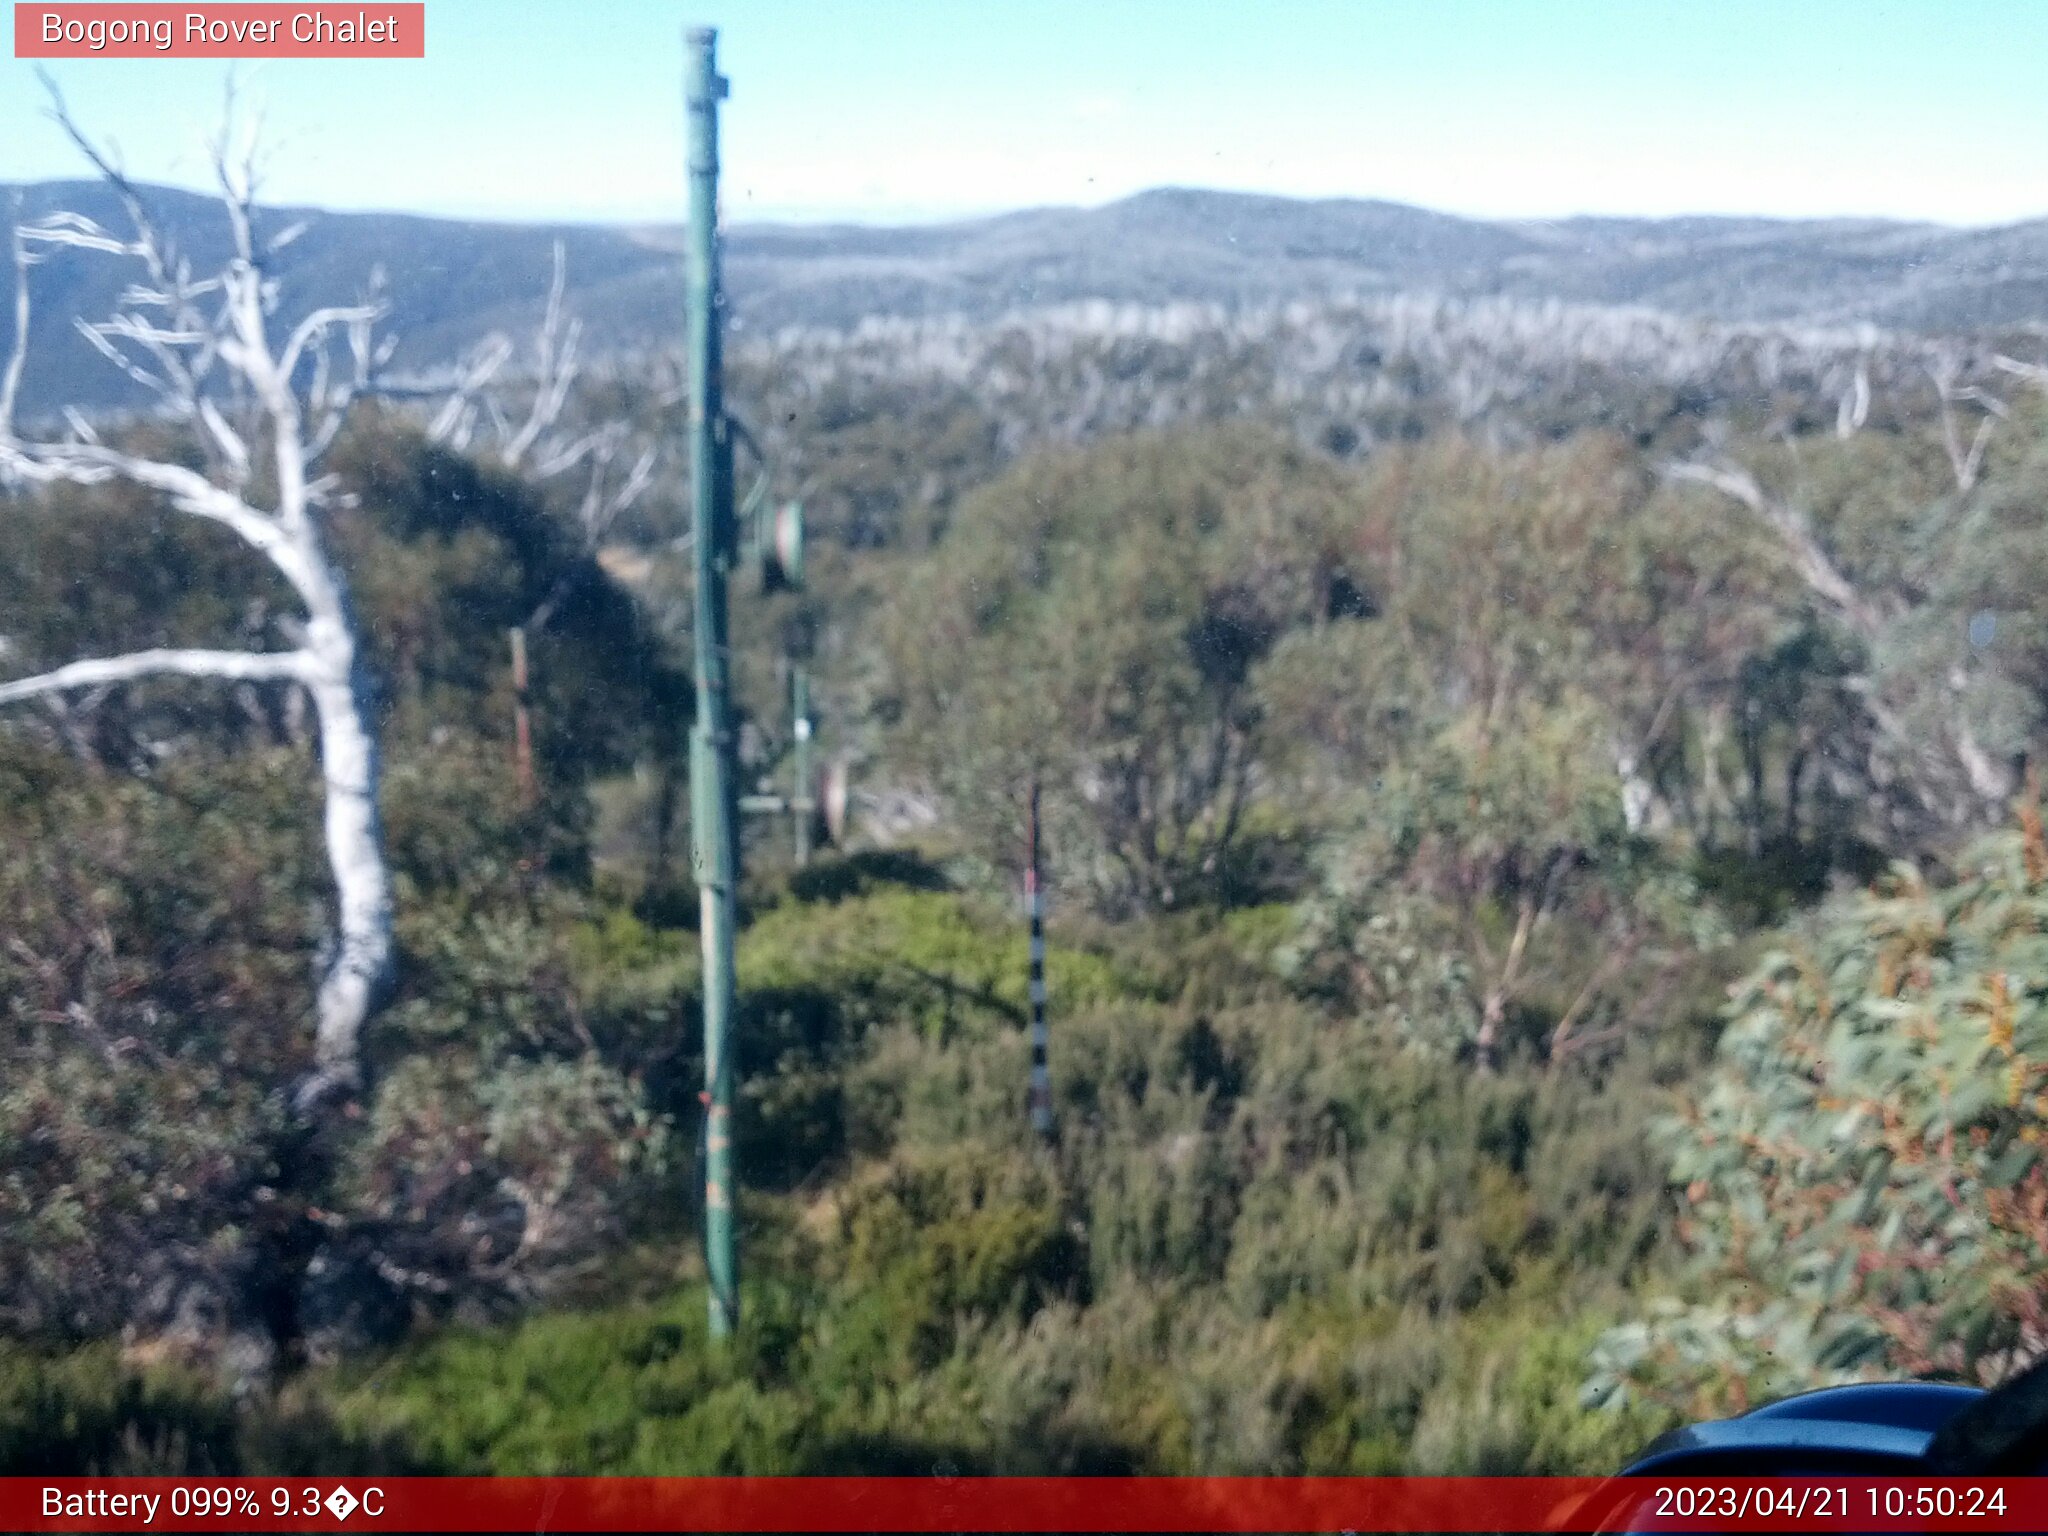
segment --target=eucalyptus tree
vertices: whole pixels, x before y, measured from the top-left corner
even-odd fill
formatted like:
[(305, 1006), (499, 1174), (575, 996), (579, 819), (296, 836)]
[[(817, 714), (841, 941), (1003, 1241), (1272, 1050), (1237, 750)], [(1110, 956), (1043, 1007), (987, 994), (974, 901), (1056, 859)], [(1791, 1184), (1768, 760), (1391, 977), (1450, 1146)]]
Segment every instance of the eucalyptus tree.
[(1732, 993), (1713, 1070), (1685, 1093), (1659, 1132), (1696, 1269), (1656, 1316), (1613, 1330), (1597, 1355), (1596, 1395), (1632, 1390), (1712, 1408), (1879, 1371), (1995, 1380), (2048, 1351), (2048, 1160), (2048, 863), (2034, 783), (2014, 829), (1990, 835), (1966, 851), (1950, 879), (1902, 862), (1870, 889), (1840, 895), (1788, 927)]
[(1685, 717), (1722, 686), (1764, 624), (1752, 564), (1738, 543), (1672, 524), (1652, 479), (1618, 440), (1593, 437), (1512, 453), (1458, 438), (1387, 456), (1369, 479), (1354, 536), (1373, 619), (1356, 627), (1295, 633), (1261, 669), (1260, 686), (1292, 775), (1328, 808), (1320, 887), (1309, 898), (1289, 957), (1298, 977), (1427, 1049), (1457, 1051), (1488, 1070), (1524, 1035), (1541, 1028), (1546, 1057), (1559, 1062), (1683, 1007), (1682, 977), (1721, 930), (1670, 846), (1684, 796)]
[(1035, 776), (1042, 784), (1053, 855), (1111, 906), (1163, 908), (1187, 903), (1222, 872), (1262, 786), (1269, 743), (1253, 673), (1280, 635), (1344, 608), (1343, 529), (1355, 483), (1343, 466), (1255, 428), (1135, 436), (1032, 458), (966, 499), (939, 549), (910, 574), (888, 616), (887, 649), (900, 755), (934, 788), (983, 853), (1011, 865), (1022, 845), (1025, 788)]

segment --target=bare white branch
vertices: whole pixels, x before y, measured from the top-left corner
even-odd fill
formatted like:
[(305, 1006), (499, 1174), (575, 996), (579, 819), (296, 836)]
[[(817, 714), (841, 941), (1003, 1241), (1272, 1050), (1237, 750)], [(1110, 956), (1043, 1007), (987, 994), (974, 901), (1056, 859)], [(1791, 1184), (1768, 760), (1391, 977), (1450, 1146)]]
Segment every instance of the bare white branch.
[(2040, 387), (2048, 387), (2048, 365), (2025, 362), (2000, 353), (1993, 358), (1993, 367)]
[(517, 466), (543, 434), (558, 421), (578, 371), (577, 352), (581, 331), (581, 321), (565, 321), (566, 247), (559, 239), (554, 246), (552, 279), (547, 307), (538, 339), (538, 365), (535, 382), (535, 396), (525, 424), (507, 442), (500, 456), (508, 466)]
[(1999, 418), (1988, 414), (1980, 423), (1958, 472), (1959, 488), (1966, 491), (1973, 488), (1978, 478), (1989, 441)]
[(304, 651), (261, 653), (191, 649), (156, 649), (112, 657), (77, 661), (39, 675), (0, 684), (0, 703), (165, 675), (249, 681), (304, 679), (311, 659)]
[(535, 479), (550, 479), (562, 474), (587, 458), (596, 457), (600, 463), (608, 463), (625, 431), (622, 424), (612, 423), (555, 446), (531, 468)]
[(143, 320), (131, 313), (121, 313), (109, 320), (95, 324), (92, 328), (104, 335), (130, 340), (155, 350), (197, 347), (209, 339), (209, 331), (192, 326), (175, 329), (166, 328)]
[(273, 560), (297, 587), (298, 560), (285, 546), (277, 521), (188, 467), (142, 458), (93, 442), (42, 444), (0, 441), (0, 462), (9, 462), (16, 472), (31, 481), (97, 484), (118, 479), (166, 494), (178, 510), (223, 524)]
[(309, 313), (294, 329), (283, 351), (277, 368), (286, 380), (293, 378), (308, 346), (336, 326), (354, 327), (373, 323), (382, 317), (382, 307), (371, 305), (322, 307)]
[(1668, 478), (1711, 486), (1750, 509), (1776, 533), (1804, 583), (1866, 640), (1875, 638), (1881, 626), (1880, 615), (1832, 561), (1797, 508), (1768, 494), (1749, 471), (1731, 465), (1692, 462), (1667, 465), (1664, 471)]
[(20, 230), (20, 237), (26, 242), (50, 246), (76, 248), (124, 256), (140, 256), (144, 254), (140, 243), (121, 240), (105, 232), (99, 225), (81, 215), (60, 213), (34, 225), (27, 226)]
[(1980, 406), (1990, 414), (2002, 421), (2010, 419), (2010, 408), (2000, 399), (1979, 386), (1972, 385), (1957, 389), (1953, 396), (1959, 400), (1967, 400)]
[(615, 494), (607, 509), (608, 520), (615, 518), (635, 504), (651, 485), (658, 454), (658, 449), (650, 444), (642, 453), (619, 492)]
[[(428, 428), (429, 439), (435, 443), (466, 446), (468, 428), (474, 419), (477, 398), (516, 350), (511, 340), (501, 333), (493, 333), (477, 346), (460, 366), (442, 407)], [(453, 442), (459, 433), (463, 442)], [(427, 391), (431, 396), (439, 391)]]
[(1843, 393), (1839, 401), (1836, 428), (1837, 438), (1845, 440), (1854, 436), (1867, 422), (1871, 399), (1871, 390), (1868, 359), (1864, 358), (1858, 360), (1851, 384)]
[[(55, 80), (45, 71), (37, 71), (50, 101), (50, 115), (82, 155), (92, 164), (120, 200), (136, 233), (136, 239), (117, 254), (131, 254), (143, 260), (155, 284), (165, 290), (173, 286), (169, 251), (144, 200), (125, 174), (90, 140), (71, 116)], [(81, 236), (107, 238), (91, 221), (75, 215), (65, 222)]]
[(161, 395), (174, 393), (174, 387), (170, 382), (148, 371), (115, 346), (106, 334), (106, 327), (77, 319), (73, 321), (75, 330), (104, 357), (111, 362), (133, 381)]
[(251, 472), (251, 462), (249, 450), (241, 435), (231, 426), (211, 399), (202, 397), (198, 402), (198, 417), (218, 450), (227, 463), (233, 483), (238, 487), (246, 483)]
[[(1965, 492), (1972, 490), (1980, 473), (1984, 455), (1996, 423), (2010, 415), (2004, 403), (1976, 386), (1958, 387), (1957, 382), (1961, 366), (1952, 353), (1944, 351), (1927, 367), (1937, 392), (1944, 446), (1959, 490)], [(1963, 442), (1954, 404), (1965, 399), (1977, 404), (1987, 412), (1966, 448)]]
[(0, 367), (0, 443), (12, 438), (15, 405), (26, 363), (31, 305), (29, 273), (31, 259), (23, 239), (20, 217), (23, 200), (20, 192), (13, 195), (12, 233), (10, 241), (14, 282), (13, 335), (5, 365)]

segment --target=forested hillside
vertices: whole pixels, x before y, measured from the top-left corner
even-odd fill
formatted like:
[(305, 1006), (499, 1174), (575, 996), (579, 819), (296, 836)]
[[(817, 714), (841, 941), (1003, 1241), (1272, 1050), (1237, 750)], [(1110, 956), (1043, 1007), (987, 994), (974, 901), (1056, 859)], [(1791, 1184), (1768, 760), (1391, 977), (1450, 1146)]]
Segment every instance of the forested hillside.
[[(2036, 345), (2048, 288), (2048, 223), (1971, 230), (1873, 220), (1575, 219), (1545, 223), (1491, 223), (1388, 202), (1289, 199), (1168, 187), (1093, 209), (1047, 208), (958, 223), (892, 228), (739, 224), (729, 232), (726, 260), (736, 340), (815, 328), (838, 333), (887, 322), (999, 321), (1078, 305), (1199, 307), (1230, 313), (1333, 304), (1351, 310), (1402, 298), (1448, 306), (1499, 346), (1522, 346), (1531, 330), (1587, 329), (1739, 327), (1789, 341), (1830, 330), (1844, 349), (1868, 349), (1886, 335), (1993, 333)], [(309, 209), (260, 210), (262, 233), (299, 232), (275, 254), (289, 316), (357, 299), (375, 268), (385, 272), (401, 369), (436, 374), (495, 330), (529, 333), (541, 320), (552, 246), (564, 243), (570, 285), (591, 354), (648, 359), (647, 337), (669, 334), (683, 310), (679, 228), (495, 223)], [(25, 411), (135, 404), (143, 397), (61, 321), (62, 314), (102, 312), (119, 286), (107, 267), (75, 266), (44, 276), (51, 292), (21, 395)], [(25, 221), (67, 208), (119, 229), (119, 203), (97, 182), (0, 185), (0, 232)], [(148, 192), (175, 247), (204, 271), (227, 251), (227, 237), (209, 195), (156, 187)], [(0, 349), (11, 338), (12, 313), (0, 306)]]
[[(2048, 872), (2036, 776), (2048, 713), (2048, 401), (1981, 267), (1915, 268), (1911, 336), (1874, 280), (1825, 278), (1838, 250), (1920, 251), (1926, 230), (1443, 229), (1406, 210), (1232, 205), (1270, 291), (982, 313), (737, 332), (729, 403), (814, 534), (807, 588), (734, 602), (748, 788), (775, 789), (791, 770), (787, 663), (811, 668), (825, 747), (852, 760), (856, 810), (844, 843), (796, 866), (784, 824), (751, 824), (738, 979), (744, 1322), (728, 1346), (707, 1341), (697, 1202), (700, 975), (682, 772), (692, 594), (677, 548), (684, 396), (672, 356), (615, 360), (572, 381), (559, 451), (521, 458), (513, 431), (548, 379), (507, 373), (499, 431), (454, 432), (436, 400), (360, 401), (326, 457), (328, 544), (352, 591), (376, 708), (397, 961), (348, 1095), (311, 1118), (294, 1106), (335, 932), (318, 820), (314, 730), (295, 682), (157, 677), (5, 702), (0, 713), (0, 1460), (10, 1470), (1507, 1472), (1609, 1469), (1673, 1416), (1863, 1372), (1990, 1379), (2043, 1350)], [(103, 652), (296, 644), (291, 592), (229, 529), (145, 488), (18, 479), (0, 494), (0, 686)], [(1056, 1139), (1030, 1134), (1022, 860), (1030, 786), (1042, 794)], [(1626, 311), (1522, 298), (1637, 299), (1671, 242), (1723, 252), (1751, 310)], [(1398, 259), (1471, 274), (1463, 297), (1331, 296), (1288, 264)], [(225, 474), (221, 434), (105, 417), (118, 449)], [(1021, 230), (874, 234), (875, 270)], [(1741, 274), (1774, 239), (1816, 263), (1768, 301)], [(94, 293), (64, 252), (35, 273), (52, 325)], [(1065, 219), (1209, 221), (1216, 208), (1177, 194)], [(794, 234), (735, 239), (735, 281), (758, 284)], [(600, 303), (603, 253), (571, 246), (569, 308)], [(516, 693), (506, 630), (529, 635), (531, 684)]]

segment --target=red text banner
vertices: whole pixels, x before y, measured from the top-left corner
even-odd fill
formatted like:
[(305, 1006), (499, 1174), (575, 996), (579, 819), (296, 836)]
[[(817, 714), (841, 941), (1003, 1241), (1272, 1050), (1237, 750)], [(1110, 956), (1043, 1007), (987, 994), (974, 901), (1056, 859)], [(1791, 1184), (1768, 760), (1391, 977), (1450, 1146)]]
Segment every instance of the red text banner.
[(1837, 1477), (1802, 1479), (1285, 1478), (358, 1478), (340, 1479), (50, 1478), (0, 1477), (0, 1529), (22, 1532), (515, 1532), (550, 1532), (941, 1533), (1377, 1532), (2048, 1531), (2048, 1479), (1947, 1480)]
[(268, 3), (132, 4), (98, 0), (94, 3), (14, 4), (14, 51), (17, 58), (423, 58), (425, 54), (425, 3), (281, 4)]

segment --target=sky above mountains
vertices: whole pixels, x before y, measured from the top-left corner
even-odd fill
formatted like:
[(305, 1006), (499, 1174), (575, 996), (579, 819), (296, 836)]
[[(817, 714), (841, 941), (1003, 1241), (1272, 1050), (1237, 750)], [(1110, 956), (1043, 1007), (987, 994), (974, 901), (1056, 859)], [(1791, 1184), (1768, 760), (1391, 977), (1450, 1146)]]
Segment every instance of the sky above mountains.
[[(1097, 205), (1153, 185), (1193, 185), (1311, 196), (1387, 198), (1482, 217), (1642, 214), (1872, 215), (1988, 225), (2048, 214), (2048, 117), (2038, 106), (2048, 51), (2048, 6), (2029, 0), (1920, 0), (1892, 3), (1629, 0), (1266, 0), (1199, 4), (1112, 0), (957, 4), (947, 0), (703, 0), (429, 0), (425, 61), (274, 61), (243, 73), (242, 97), (262, 107), (268, 201), (491, 218), (674, 221), (682, 208), (680, 32), (687, 21), (716, 23), (732, 92), (725, 118), (728, 217), (744, 220), (918, 221), (1045, 204)], [(63, 61), (54, 70), (80, 121), (116, 144), (132, 175), (188, 186), (204, 183), (203, 137), (218, 123), (225, 70), (217, 62)], [(49, 122), (29, 63), (0, 59), (0, 182), (76, 176), (79, 160)]]

